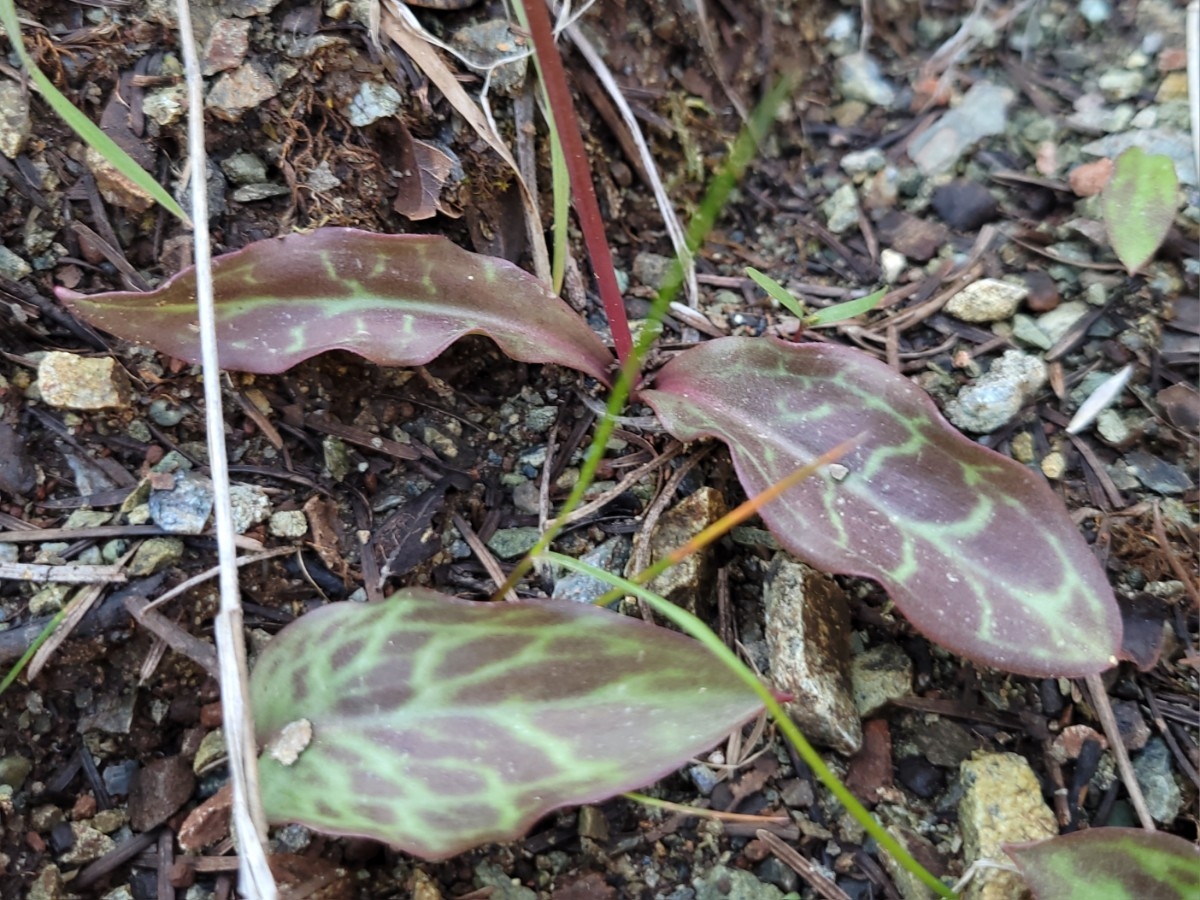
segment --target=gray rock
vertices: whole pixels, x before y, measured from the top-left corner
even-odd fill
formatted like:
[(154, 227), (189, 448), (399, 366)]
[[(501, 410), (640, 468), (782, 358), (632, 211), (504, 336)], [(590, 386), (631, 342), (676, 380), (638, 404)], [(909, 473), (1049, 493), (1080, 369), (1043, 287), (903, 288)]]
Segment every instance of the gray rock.
[(530, 526), (498, 529), (487, 542), (487, 547), (501, 559), (511, 559), (519, 557), (528, 552), (537, 542), (540, 536), (539, 528)]
[(145, 115), (161, 126), (165, 126), (173, 124), (181, 119), (186, 108), (186, 86), (182, 84), (165, 86), (148, 91), (143, 102), (143, 107)]
[(872, 174), (884, 168), (887, 163), (886, 155), (879, 148), (873, 147), (862, 151), (845, 154), (840, 161), (841, 168), (849, 175), (864, 174)]
[(909, 156), (924, 174), (929, 175), (950, 170), (965, 152), (985, 137), (1003, 133), (1007, 124), (1007, 112), (1016, 95), (1010, 88), (982, 81), (975, 84), (963, 98), (959, 106), (948, 112), (936, 123), (910, 143)]
[(851, 662), (851, 676), (854, 704), (861, 718), (868, 718), (883, 708), (891, 700), (907, 696), (912, 692), (913, 667), (911, 659), (895, 644), (882, 644), (856, 656)]
[(268, 529), (273, 536), (289, 539), (298, 539), (304, 537), (308, 529), (307, 519), (303, 511), (298, 510), (276, 511), (269, 516)]
[(132, 393), (125, 372), (111, 357), (89, 358), (58, 351), (51, 351), (43, 357), (38, 366), (38, 386), (42, 399), (47, 405), (57, 408), (80, 410), (95, 410), (127, 407)]
[(1145, 796), (1147, 806), (1153, 819), (1163, 825), (1173, 822), (1183, 808), (1184, 799), (1173, 773), (1173, 765), (1170, 752), (1162, 738), (1156, 736), (1148, 741), (1145, 747), (1134, 761), (1133, 766), (1136, 778)]
[(1035, 347), (1042, 350), (1049, 350), (1053, 345), (1053, 341), (1040, 329), (1035, 318), (1023, 313), (1017, 313), (1013, 316), (1012, 325), (1012, 337), (1023, 344)]
[(1080, 0), (1079, 11), (1082, 17), (1091, 25), (1100, 25), (1107, 21), (1112, 16), (1112, 8), (1108, 0)]
[(12, 280), (17, 281), (23, 279), (32, 273), (32, 267), (22, 257), (0, 244), (0, 273)]
[(775, 885), (765, 884), (750, 872), (717, 865), (701, 876), (694, 878), (692, 882), (696, 900), (783, 900), (783, 894)]
[(164, 427), (172, 427), (178, 424), (191, 411), (189, 407), (175, 404), (165, 398), (160, 397), (153, 400), (148, 409), (148, 415), (155, 424)]
[(267, 178), (266, 164), (256, 155), (246, 152), (237, 152), (219, 163), (230, 183), (237, 185), (248, 185), (266, 182)]
[(33, 459), (29, 442), (11, 425), (0, 422), (0, 493), (7, 493), (11, 495), (23, 495), (35, 487), (37, 480), (37, 469)]
[[(965, 865), (970, 865), (979, 860), (1002, 860), (1006, 858), (1003, 844), (1042, 840), (1057, 836), (1058, 828), (1053, 814), (1042, 798), (1041, 786), (1025, 759), (1013, 753), (982, 753), (962, 763), (960, 770), (963, 794), (959, 807)], [(963, 895), (964, 900), (1008, 900), (1025, 895), (1024, 883), (1018, 874), (1003, 869), (985, 868), (977, 872)]]
[(826, 218), (829, 230), (836, 234), (844, 233), (857, 224), (859, 219), (859, 203), (857, 193), (852, 184), (843, 184), (822, 204), (821, 208)]
[(720, 781), (718, 774), (705, 765), (696, 764), (688, 768), (687, 773), (702, 796), (708, 796)]
[[(528, 64), (528, 55), (521, 52), (523, 48), (511, 31), (508, 21), (504, 19), (493, 19), (469, 25), (456, 31), (452, 37), (452, 42), (461, 50), (469, 65), (480, 70), (491, 69), (491, 88), (509, 95), (518, 88), (524, 80)], [(510, 62), (501, 62), (509, 58)]]
[(1158, 493), (1167, 495), (1184, 493), (1192, 484), (1192, 479), (1188, 472), (1177, 466), (1142, 451), (1134, 451), (1124, 456), (1124, 466), (1132, 474), (1147, 488)]
[(59, 857), (59, 864), (66, 866), (78, 866), (92, 861), (112, 851), (116, 845), (115, 840), (85, 822), (71, 822), (70, 826), (73, 838), (71, 847)]
[(1106, 442), (1113, 445), (1123, 444), (1131, 436), (1131, 430), (1124, 418), (1117, 410), (1107, 409), (1099, 413), (1096, 420), (1096, 430), (1100, 437)]
[(349, 103), (346, 112), (348, 118), (352, 125), (360, 127), (371, 124), (379, 119), (394, 115), (400, 108), (403, 98), (391, 84), (373, 81), (366, 81), (360, 85), (356, 93)]
[(833, 579), (779, 552), (773, 559), (764, 579), (765, 636), (769, 654), (771, 681), (777, 688), (794, 696), (785, 707), (807, 737), (847, 755), (857, 752), (862, 742), (861, 723), (851, 694), (850, 659), (850, 613), (844, 593)]
[(1055, 308), (1037, 317), (1036, 323), (1039, 330), (1054, 344), (1059, 340), (1089, 311), (1086, 302), (1073, 300), (1061, 304)]
[(1109, 97), (1115, 100), (1128, 100), (1137, 96), (1145, 85), (1145, 78), (1141, 72), (1118, 69), (1103, 72), (1097, 80), (1097, 86)]
[(632, 268), (633, 276), (643, 285), (655, 290), (660, 290), (673, 263), (672, 259), (659, 254), (644, 251), (638, 253), (635, 257)]
[(1192, 157), (1190, 138), (1184, 131), (1159, 126), (1158, 128), (1137, 129), (1109, 135), (1084, 145), (1081, 150), (1088, 155), (1109, 157), (1114, 159), (1130, 147), (1136, 146), (1149, 154), (1164, 154), (1174, 162), (1179, 181), (1185, 185), (1197, 186), (1197, 174), (1196, 165)]
[(505, 873), (501, 867), (493, 863), (481, 862), (474, 868), (474, 880), (476, 885), (481, 888), (491, 887), (490, 900), (536, 900), (537, 894), (532, 890), (522, 886), (511, 877)]
[(153, 574), (183, 558), (184, 546), (179, 538), (153, 537), (143, 542), (138, 548), (129, 564), (128, 575), (135, 577), (143, 577)]
[(62, 609), (71, 590), (71, 586), (66, 584), (51, 584), (37, 591), (30, 599), (28, 605), (28, 610), (31, 616), (40, 616), (53, 615)]
[(257, 183), (240, 187), (233, 191), (230, 196), (235, 202), (246, 203), (267, 199), (288, 194), (289, 190), (286, 186), (272, 183)]
[[(706, 486), (701, 488), (667, 512), (660, 518), (650, 538), (650, 564), (654, 563), (685, 543), (722, 516), (727, 511), (720, 492)], [(694, 614), (709, 607), (715, 598), (716, 567), (713, 549), (711, 545), (651, 580), (645, 587)]]
[(890, 107), (896, 100), (896, 91), (882, 75), (878, 63), (868, 55), (860, 52), (851, 54), (837, 60), (836, 71), (838, 88), (845, 99), (862, 101), (875, 106)]
[(169, 490), (152, 490), (148, 502), (151, 520), (168, 533), (196, 535), (201, 533), (212, 511), (214, 500), (211, 482), (207, 478), (189, 473), (174, 473), (174, 488)]
[(234, 484), (229, 487), (234, 532), (238, 534), (243, 534), (255, 525), (265, 520), (270, 512), (270, 501), (264, 491), (256, 485)]
[(136, 699), (136, 693), (131, 691), (124, 693), (102, 695), (92, 707), (91, 711), (81, 716), (77, 726), (78, 734), (84, 734), (95, 731), (115, 735), (126, 735), (130, 733)]
[(1043, 360), (1011, 349), (994, 363), (989, 371), (974, 383), (964, 388), (957, 397), (946, 404), (946, 413), (951, 422), (963, 430), (979, 433), (991, 432), (1012, 420), (1024, 405), (1047, 380), (1046, 366)]
[(3, 78), (0, 82), (0, 153), (10, 159), (15, 159), (21, 152), (31, 132), (30, 108), (28, 93), (20, 84), (8, 78)]
[[(609, 591), (610, 585), (583, 573), (571, 572), (556, 582), (551, 596), (557, 600), (567, 600), (580, 603), (591, 603)], [(627, 536), (616, 536), (588, 551), (580, 559), (585, 562), (604, 570), (618, 575), (622, 573), (630, 557), (632, 542)]]
[(261, 65), (253, 61), (221, 74), (211, 88), (204, 105), (218, 117), (233, 122), (238, 121), (246, 111), (257, 107), (278, 94), (279, 87)]
[(986, 323), (1006, 320), (1012, 317), (1019, 305), (1030, 292), (1025, 285), (996, 279), (984, 278), (969, 284), (948, 301), (945, 308), (947, 313), (965, 322)]

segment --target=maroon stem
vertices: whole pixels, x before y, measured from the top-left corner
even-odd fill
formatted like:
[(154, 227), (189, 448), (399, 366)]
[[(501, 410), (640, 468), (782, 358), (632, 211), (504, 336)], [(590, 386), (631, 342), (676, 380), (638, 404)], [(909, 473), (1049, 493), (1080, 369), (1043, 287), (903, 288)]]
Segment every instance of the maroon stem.
[(589, 162), (581, 135), (563, 65), (554, 41), (549, 15), (544, 0), (525, 0), (526, 13), (546, 92), (566, 161), (576, 210), (596, 279), (618, 358), (623, 364), (632, 351), (632, 339), (621, 295), (617, 283), (610, 250), (605, 237), (604, 225), (591, 178)]

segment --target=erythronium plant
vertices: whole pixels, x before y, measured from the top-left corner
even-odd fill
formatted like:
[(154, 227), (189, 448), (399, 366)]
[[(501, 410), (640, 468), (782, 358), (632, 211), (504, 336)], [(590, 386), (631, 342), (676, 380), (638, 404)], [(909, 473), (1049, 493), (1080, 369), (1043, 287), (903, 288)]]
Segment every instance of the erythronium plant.
[[(516, 836), (541, 813), (643, 784), (735, 726), (759, 707), (749, 694), (735, 698), (728, 675), (713, 675), (672, 636), (596, 613), (538, 604), (476, 606), (426, 592), (406, 591), (375, 607), (339, 607), (306, 616), (278, 635), (253, 674), (266, 810), (277, 821), (302, 821), (327, 832), (375, 836), (420, 855), (442, 857), (484, 840)], [(1056, 498), (1034, 474), (958, 435), (911, 383), (857, 351), (769, 340), (724, 339), (681, 353), (641, 395), (678, 438), (716, 436), (727, 443), (748, 490), (778, 483), (834, 446), (847, 448), (840, 476), (825, 475), (787, 488), (766, 518), (783, 545), (817, 566), (875, 576), (917, 627), (972, 660), (1036, 676), (1096, 673), (1114, 663), (1121, 636), (1115, 604), (1102, 572)], [(346, 229), (326, 229), (254, 244), (217, 261), (214, 271), (223, 364), (246, 372), (277, 372), (327, 349), (346, 348), (384, 365), (426, 363), (461, 335), (484, 333), (517, 360), (568, 365), (610, 385), (611, 355), (565, 304), (512, 264), (467, 253), (440, 238), (373, 235)], [(82, 317), (111, 332), (193, 362), (199, 354), (191, 322), (194, 275), (186, 271), (152, 294), (61, 295)], [(767, 96), (733, 149), (688, 235), (697, 247), (789, 87), (782, 83)], [(655, 329), (626, 350), (609, 406), (619, 406), (642, 375), (637, 368)], [(902, 863), (943, 896), (949, 893), (845, 796), (849, 807)], [(604, 419), (571, 499), (581, 495), (612, 420)], [(612, 745), (613, 730), (633, 742), (638, 734), (680, 733), (659, 747)], [(780, 723), (806, 758), (804, 740)], [(606, 310), (622, 313), (617, 298), (606, 297)], [(576, 158), (571, 181), (583, 181)]]
[[(945, 647), (979, 663), (1031, 676), (1083, 676), (1113, 666), (1120, 648), (1120, 618), (1106, 577), (1062, 505), (1038, 474), (963, 437), (941, 417), (926, 394), (890, 368), (858, 350), (826, 344), (793, 344), (769, 338), (725, 338), (698, 345), (676, 356), (639, 397), (656, 410), (665, 429), (684, 442), (713, 436), (727, 444), (747, 493), (757, 494), (834, 445), (861, 435), (838, 476), (826, 472), (791, 489), (761, 513), (781, 544), (801, 559), (830, 571), (868, 576), (878, 581), (913, 625)], [(571, 366), (606, 384), (612, 356), (565, 303), (510, 263), (469, 253), (438, 237), (375, 234), (332, 228), (263, 241), (218, 259), (213, 266), (222, 361), (229, 369), (275, 373), (328, 349), (349, 349), (377, 363), (400, 366), (426, 363), (463, 334), (485, 334), (516, 360)], [(191, 317), (193, 275), (189, 269), (153, 292), (84, 296), (60, 290), (60, 295), (79, 315), (101, 328), (188, 361), (199, 357)]]

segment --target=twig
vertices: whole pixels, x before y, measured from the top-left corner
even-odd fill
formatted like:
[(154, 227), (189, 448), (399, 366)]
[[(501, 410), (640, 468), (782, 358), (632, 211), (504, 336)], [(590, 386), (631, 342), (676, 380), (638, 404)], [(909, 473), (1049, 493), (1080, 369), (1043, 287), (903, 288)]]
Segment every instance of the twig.
[(1156, 832), (1156, 827), (1135, 774), (1126, 748), (1124, 744), (1103, 683), (1099, 675), (1089, 675), (1084, 678), (1094, 707), (1099, 717), (1117, 763), (1118, 770), (1129, 794), (1130, 800), (1145, 831)]
[(194, 229), (194, 255), (204, 389), (208, 454), (215, 496), (214, 511), (220, 570), (220, 608), (215, 621), (215, 636), (220, 667), (221, 704), (230, 776), (233, 787), (232, 821), (239, 839), (239, 892), (255, 900), (276, 900), (277, 890), (265, 854), (266, 819), (258, 789), (256, 752), (248, 687), (248, 670), (244, 640), (224, 426), (220, 368), (216, 335), (208, 219), (207, 173), (203, 115), (204, 107), (203, 87), (188, 1), (178, 0), (176, 4), (188, 93), (188, 149)]
[(137, 622), (160, 639), (175, 651), (189, 658), (211, 675), (221, 680), (222, 675), (217, 656), (211, 644), (194, 636), (161, 614), (149, 608), (149, 604), (144, 598), (130, 597), (125, 600), (126, 608)]
[(37, 582), (72, 583), (88, 584), (93, 583), (124, 583), (127, 577), (115, 565), (87, 565), (71, 563), (54, 565), (23, 563), (5, 563), (0, 563), (0, 580), (11, 580)]
[(799, 875), (825, 900), (850, 900), (849, 895), (827, 878), (807, 859), (777, 836), (766, 830), (759, 830), (756, 835), (759, 840), (766, 844), (779, 860), (789, 866)]

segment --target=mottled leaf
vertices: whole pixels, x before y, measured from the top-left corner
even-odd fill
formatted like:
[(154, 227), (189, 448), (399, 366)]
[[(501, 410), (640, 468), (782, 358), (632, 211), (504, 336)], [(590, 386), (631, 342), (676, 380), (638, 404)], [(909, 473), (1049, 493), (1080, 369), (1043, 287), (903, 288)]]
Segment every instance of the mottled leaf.
[[(263, 651), (251, 678), (264, 806), (273, 822), (297, 822), (329, 834), (369, 836), (428, 859), (446, 857), (482, 843), (516, 838), (552, 808), (598, 800), (654, 781), (759, 712), (760, 702), (741, 679), (690, 638), (591, 606), (556, 602), (472, 603), (413, 588), (377, 604), (335, 603), (303, 617), (281, 632)], [(297, 755), (275, 753), (287, 726), (303, 721), (307, 741)]]
[(1117, 256), (1130, 274), (1134, 274), (1154, 256), (1170, 228), (1176, 209), (1178, 182), (1173, 160), (1164, 155), (1151, 155), (1136, 147), (1130, 147), (1117, 158), (1113, 172), (1101, 195), (1103, 214), (1110, 241)]
[(857, 447), (839, 461), (849, 470), (842, 479), (827, 471), (802, 483), (762, 509), (761, 516), (782, 544), (802, 559), (825, 570), (876, 578), (915, 627), (934, 641), (980, 663), (1033, 676), (1077, 676), (1111, 667), (1120, 646), (1120, 617), (1107, 579), (1058, 499), (1037, 474), (966, 439), (943, 420), (927, 395), (887, 366), (856, 350), (832, 344), (787, 344), (772, 339), (725, 338), (691, 348), (668, 363), (642, 397), (655, 409), (667, 430), (683, 441), (714, 436), (727, 444), (746, 492), (756, 494), (832, 447), (863, 432)]
[[(342, 228), (328, 228), (261, 241), (213, 261), (220, 362), (225, 369), (262, 373), (278, 373), (325, 350), (347, 349), (382, 365), (406, 366), (428, 362), (465, 334), (486, 334), (508, 355), (524, 362), (565, 364), (607, 382), (612, 356), (576, 313), (529, 275), (506, 261), (469, 253), (442, 237), (418, 235), (382, 235)], [(87, 322), (125, 339), (150, 345), (172, 356), (194, 362), (199, 359), (199, 335), (195, 325), (195, 271), (189, 268), (152, 293), (122, 292), (85, 296), (59, 289), (59, 296)]]
[(1134, 829), (1105, 827), (1093, 829), (1033, 844), (1008, 846), (1004, 849), (1013, 858), (1037, 900), (1193, 900), (1200, 895), (1200, 848), (1177, 836)]

